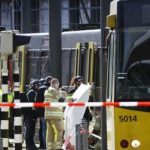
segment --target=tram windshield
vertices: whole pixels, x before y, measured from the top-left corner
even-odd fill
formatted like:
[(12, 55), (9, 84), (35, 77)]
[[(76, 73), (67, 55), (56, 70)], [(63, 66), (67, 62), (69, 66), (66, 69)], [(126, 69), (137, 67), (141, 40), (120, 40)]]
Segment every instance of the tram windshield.
[(131, 100), (150, 99), (150, 14), (150, 4), (148, 4), (148, 0), (141, 0), (143, 1), (138, 1), (134, 3), (131, 2), (133, 1), (127, 1), (120, 3), (121, 7), (118, 7), (118, 12), (122, 12), (117, 15), (118, 21), (118, 29), (117, 50), (116, 82), (116, 96), (115, 94), (116, 99), (121, 100), (127, 100), (125, 99)]

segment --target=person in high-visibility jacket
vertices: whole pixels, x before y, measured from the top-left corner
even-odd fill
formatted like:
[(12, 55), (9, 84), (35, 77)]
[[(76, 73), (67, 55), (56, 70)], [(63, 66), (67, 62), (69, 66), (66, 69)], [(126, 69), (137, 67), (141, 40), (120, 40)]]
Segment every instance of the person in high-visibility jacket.
[[(54, 150), (58, 149), (60, 150), (62, 146), (64, 129), (64, 118), (63, 109), (59, 107), (46, 107), (45, 110), (45, 118), (47, 122), (47, 149), (50, 150)], [(44, 94), (45, 98), (45, 102), (58, 102), (61, 96), (61, 95), (58, 89), (59, 87), (59, 83), (58, 79), (54, 78), (51, 81), (51, 86), (46, 90)]]
[[(36, 108), (37, 117), (39, 118), (39, 139), (40, 147), (38, 148), (42, 149), (46, 149), (46, 121), (44, 116), (45, 108)], [(43, 104), (44, 100), (44, 94), (46, 89), (48, 89), (48, 87), (49, 87), (51, 83), (50, 83), (53, 77), (52, 76), (48, 76), (44, 79), (40, 79), (39, 82), (40, 86), (38, 91), (37, 94), (36, 98), (37, 98), (36, 102), (42, 102)]]

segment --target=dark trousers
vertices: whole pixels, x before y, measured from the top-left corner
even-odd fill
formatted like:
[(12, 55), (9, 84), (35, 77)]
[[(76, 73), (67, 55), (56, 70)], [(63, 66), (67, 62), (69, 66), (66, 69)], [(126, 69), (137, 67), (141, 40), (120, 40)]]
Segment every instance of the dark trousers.
[(46, 121), (43, 116), (42, 118), (41, 116), (40, 120), (40, 124), (39, 133), (40, 147), (41, 148), (46, 149)]
[(32, 148), (36, 147), (34, 139), (36, 124), (36, 119), (26, 117), (25, 119), (25, 123), (26, 129), (25, 133), (26, 147), (28, 148)]

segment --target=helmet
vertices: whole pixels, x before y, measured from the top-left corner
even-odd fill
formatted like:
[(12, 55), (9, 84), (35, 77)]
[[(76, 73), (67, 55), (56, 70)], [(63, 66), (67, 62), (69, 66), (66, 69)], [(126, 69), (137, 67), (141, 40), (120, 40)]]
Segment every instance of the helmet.
[(54, 78), (51, 76), (47, 76), (45, 79), (46, 84), (49, 86), (50, 86), (51, 82), (51, 80)]
[(83, 81), (83, 77), (81, 76), (76, 76), (74, 79), (74, 83), (78, 81), (79, 83), (79, 81)]
[(42, 77), (39, 81), (40, 86), (41, 85), (44, 85), (45, 83), (45, 79), (43, 78)]
[(35, 85), (39, 85), (39, 81), (38, 80), (34, 80), (30, 82), (30, 89), (33, 89), (37, 86)]

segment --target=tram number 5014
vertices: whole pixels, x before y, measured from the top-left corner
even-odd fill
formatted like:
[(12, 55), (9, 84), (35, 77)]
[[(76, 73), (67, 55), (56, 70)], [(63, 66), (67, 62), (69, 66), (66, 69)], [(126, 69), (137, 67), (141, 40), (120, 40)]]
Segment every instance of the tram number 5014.
[(119, 116), (119, 122), (137, 122), (137, 116), (135, 115), (123, 115)]

